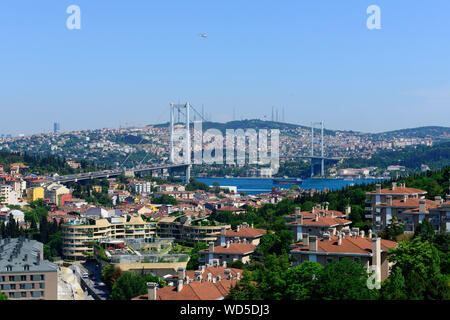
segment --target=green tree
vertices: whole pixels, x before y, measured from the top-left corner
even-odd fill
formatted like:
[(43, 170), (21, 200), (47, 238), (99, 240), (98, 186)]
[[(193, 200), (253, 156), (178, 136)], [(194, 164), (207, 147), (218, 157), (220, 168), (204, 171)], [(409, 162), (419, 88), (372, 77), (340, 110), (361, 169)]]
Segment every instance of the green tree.
[(391, 221), (386, 226), (380, 233), (380, 237), (384, 239), (395, 241), (397, 236), (403, 234), (405, 229), (404, 227), (404, 223), (398, 220), (398, 218), (394, 215), (393, 214)]
[(424, 241), (428, 241), (432, 242), (434, 238), (435, 232), (433, 225), (426, 218), (422, 220), (422, 221), (416, 228), (414, 235), (414, 237), (419, 237)]
[(317, 279), (323, 268), (319, 263), (310, 261), (306, 261), (301, 264), (297, 266), (291, 268), (287, 271), (285, 276), (287, 285), (285, 292), (285, 299), (298, 300), (304, 300), (311, 299), (317, 282)]
[(320, 273), (315, 288), (314, 296), (319, 299), (332, 300), (367, 300), (377, 298), (378, 290), (370, 290), (367, 286), (368, 273), (361, 263), (357, 263), (344, 257), (341, 261), (335, 261), (326, 265)]
[(130, 300), (135, 297), (145, 294), (147, 292), (147, 288), (145, 280), (141, 275), (128, 271), (124, 273), (121, 277), (117, 279), (112, 288), (111, 299), (114, 300)]
[(2, 292), (0, 290), (0, 301), (3, 300), (8, 300), (7, 296)]
[(101, 272), (101, 276), (103, 281), (110, 291), (113, 287), (116, 281), (121, 277), (123, 273), (121, 269), (112, 265), (107, 265), (109, 266), (104, 267)]
[(409, 241), (401, 241), (398, 247), (390, 250), (391, 255), (387, 258), (390, 262), (394, 263), (393, 272), (399, 272), (395, 269), (399, 269), (405, 280), (405, 295), (410, 299), (440, 299), (448, 295), (448, 281), (445, 281), (440, 272), (440, 260), (438, 251), (429, 241), (422, 241), (420, 237), (416, 237)]
[(382, 283), (381, 294), (381, 299), (392, 300), (404, 300), (408, 298), (405, 292), (406, 291), (405, 278), (403, 277), (401, 269), (395, 268), (392, 272), (388, 279), (387, 279)]

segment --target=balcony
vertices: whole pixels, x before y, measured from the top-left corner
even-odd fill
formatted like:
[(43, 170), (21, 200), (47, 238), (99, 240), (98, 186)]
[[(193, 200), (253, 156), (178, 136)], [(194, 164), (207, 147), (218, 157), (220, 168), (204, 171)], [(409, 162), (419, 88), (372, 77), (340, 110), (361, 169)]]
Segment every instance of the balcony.
[(365, 211), (370, 211), (371, 212), (372, 211), (372, 207), (365, 207)]

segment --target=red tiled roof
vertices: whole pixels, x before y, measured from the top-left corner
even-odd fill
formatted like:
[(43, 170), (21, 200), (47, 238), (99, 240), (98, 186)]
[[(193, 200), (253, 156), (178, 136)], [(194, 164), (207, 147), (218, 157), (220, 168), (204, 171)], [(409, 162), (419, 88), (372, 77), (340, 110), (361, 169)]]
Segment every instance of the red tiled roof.
[[(220, 275), (222, 279), (225, 279), (225, 274), (224, 270), (228, 269), (229, 270), (230, 270), (233, 277), (235, 278), (237, 273), (239, 273), (242, 277), (243, 271), (242, 269), (232, 268), (228, 268), (221, 266), (217, 266), (213, 267), (206, 267), (202, 275), (204, 280), (206, 280), (207, 273), (211, 273), (213, 278), (215, 278)], [(191, 279), (195, 279), (195, 271), (193, 270), (190, 270), (186, 271), (186, 276), (187, 276)]]
[[(215, 283), (207, 281), (195, 281), (188, 284), (184, 284), (182, 289), (179, 293), (176, 286), (167, 286), (158, 290), (157, 291), (157, 300), (217, 300), (222, 298), (228, 294), (232, 286), (236, 285), (237, 281), (236, 279), (230, 280), (224, 279)], [(140, 295), (132, 300), (148, 300), (148, 295)]]
[[(305, 226), (326, 226), (347, 225), (352, 223), (350, 222), (352, 221), (340, 218), (325, 217), (321, 216), (323, 217), (318, 217), (318, 221), (315, 221), (315, 219), (303, 219), (303, 221), (302, 225)], [(294, 222), (290, 222), (287, 224), (291, 224), (295, 225), (299, 222), (295, 221), (292, 221)]]
[[(255, 250), (256, 246), (251, 244), (245, 243), (230, 243), (228, 249), (224, 246), (216, 246), (215, 245), (213, 253), (236, 254), (242, 254), (251, 253)], [(205, 250), (201, 250), (198, 252), (204, 253), (208, 253), (210, 249), (203, 249)]]
[[(404, 200), (403, 199), (399, 200), (393, 200), (392, 202), (392, 206), (390, 207), (409, 207), (414, 208), (419, 207), (419, 201), (421, 200), (425, 200), (426, 202), (426, 207), (429, 208), (433, 208), (437, 207), (436, 202), (431, 200), (425, 199), (413, 198), (409, 198)], [(387, 206), (387, 203), (381, 203), (376, 206)]]
[[(351, 237), (349, 236), (342, 238), (342, 244), (338, 245), (338, 236), (333, 236), (328, 240), (318, 239), (317, 246), (318, 247), (316, 252), (331, 253), (338, 253), (361, 254), (372, 254), (372, 238), (364, 237)], [(386, 250), (398, 247), (397, 242), (381, 239), (381, 250)], [(309, 251), (310, 247), (301, 245), (297, 248), (292, 250), (292, 252)]]
[(225, 234), (226, 237), (250, 237), (250, 238), (262, 236), (268, 232), (264, 229), (257, 229), (249, 227), (243, 227), (238, 230), (240, 231), (234, 230), (227, 230)]
[[(390, 189), (381, 189), (381, 193), (384, 194), (424, 194), (428, 192), (426, 191), (414, 188), (402, 187), (396, 187), (394, 190)], [(376, 193), (376, 189), (375, 191), (367, 192), (367, 194), (374, 194)]]

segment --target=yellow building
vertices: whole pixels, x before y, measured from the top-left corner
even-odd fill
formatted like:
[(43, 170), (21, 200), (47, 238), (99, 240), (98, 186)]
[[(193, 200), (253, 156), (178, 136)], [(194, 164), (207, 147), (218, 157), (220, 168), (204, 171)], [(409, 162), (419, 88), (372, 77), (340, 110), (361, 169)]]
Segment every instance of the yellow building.
[(36, 201), (40, 199), (44, 199), (44, 193), (45, 195), (44, 188), (40, 187), (36, 187), (34, 188), (30, 188), (26, 189), (27, 202), (31, 202)]

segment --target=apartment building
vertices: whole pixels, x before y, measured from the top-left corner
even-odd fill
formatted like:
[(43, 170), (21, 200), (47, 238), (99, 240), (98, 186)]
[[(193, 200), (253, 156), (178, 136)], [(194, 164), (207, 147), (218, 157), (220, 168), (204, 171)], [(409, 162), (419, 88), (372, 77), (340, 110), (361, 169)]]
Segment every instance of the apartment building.
[(131, 215), (122, 217), (114, 217), (91, 219), (81, 218), (83, 219), (76, 219), (69, 223), (62, 225), (63, 255), (66, 258), (76, 260), (84, 259), (89, 256), (92, 256), (94, 252), (93, 242), (98, 242), (102, 240), (119, 239), (148, 239), (155, 236), (156, 225), (145, 221), (138, 215)]
[(154, 183), (146, 181), (134, 181), (130, 183), (130, 185), (134, 190), (137, 194), (141, 195), (142, 194), (150, 194), (152, 191), (152, 185), (154, 185)]
[(249, 225), (245, 222), (242, 224), (237, 226), (236, 230), (228, 230), (224, 227), (222, 227), (220, 234), (217, 234), (218, 238), (217, 245), (224, 246), (227, 241), (235, 241), (235, 242), (239, 241), (249, 243), (256, 246), (259, 245), (261, 239), (267, 231), (264, 229), (257, 229), (253, 227), (253, 224)]
[(409, 198), (405, 195), (403, 199), (399, 200), (393, 200), (392, 196), (388, 195), (385, 202), (380, 203), (376, 205), (377, 217), (381, 218), (379, 220), (381, 229), (391, 222), (391, 221), (394, 216), (405, 225), (405, 233), (414, 232), (417, 226), (426, 218), (431, 222), (436, 230), (441, 229), (441, 214), (437, 211), (432, 211), (442, 204), (442, 200), (441, 197), (436, 197), (435, 201), (425, 199), (413, 198)]
[(170, 185), (166, 184), (164, 185), (160, 185), (156, 186), (156, 192), (178, 192), (185, 191), (185, 187), (181, 185)]
[(250, 262), (250, 258), (257, 246), (246, 242), (242, 241), (238, 239), (236, 242), (227, 241), (225, 245), (217, 246), (214, 245), (214, 241), (209, 243), (209, 248), (204, 250), (199, 250), (200, 257), (199, 262), (209, 265), (213, 265), (216, 263), (223, 264), (224, 262), (229, 263), (236, 261), (240, 261), (244, 264)]
[(294, 261), (294, 265), (299, 265), (305, 261), (313, 261), (319, 263), (324, 266), (329, 263), (347, 258), (354, 261), (363, 263), (368, 270), (372, 266), (378, 267), (377, 271), (379, 278), (383, 281), (389, 276), (390, 264), (387, 259), (389, 249), (398, 247), (398, 243), (380, 238), (372, 238), (371, 230), (366, 238), (363, 230), (359, 232), (359, 228), (354, 228), (354, 232), (343, 232), (335, 236), (326, 235), (322, 238), (304, 233), (302, 237), (302, 242), (291, 245), (291, 256)]
[(71, 194), (71, 192), (68, 188), (64, 186), (59, 184), (53, 183), (46, 187), (45, 192), (45, 197), (49, 199), (50, 199), (50, 201), (58, 206), (61, 206), (64, 201), (62, 197), (63, 195), (67, 195)]
[(45, 195), (45, 193), (44, 188), (40, 187), (33, 187), (35, 188), (30, 188), (26, 189), (26, 199), (28, 203), (39, 200), (40, 199), (44, 199)]
[(57, 276), (58, 266), (48, 261), (43, 259), (43, 244), (34, 240), (20, 238), (8, 239), (0, 239), (0, 290), (11, 300), (57, 300)]
[(5, 185), (0, 185), (0, 204), (8, 204), (10, 203), (12, 191), (13, 191), (11, 186), (9, 185), (3, 184)]
[(231, 225), (204, 225), (198, 220), (193, 222), (190, 216), (185, 215), (178, 217), (166, 217), (161, 219), (158, 223), (157, 235), (163, 238), (174, 238), (177, 240), (193, 242), (207, 242), (216, 241), (219, 233), (220, 233), (223, 226), (227, 230), (231, 229)]
[(376, 190), (366, 193), (366, 202), (369, 206), (365, 208), (371, 214), (366, 216), (371, 218), (374, 232), (379, 232), (386, 225), (382, 218), (381, 207), (376, 206), (382, 203), (386, 203), (388, 199), (387, 198), (389, 195), (393, 200), (415, 199), (424, 199), (427, 193), (426, 191), (414, 188), (409, 188), (404, 184), (397, 186), (397, 182), (393, 182), (391, 188), (382, 189), (380, 184), (376, 184)]
[[(438, 226), (439, 230), (445, 229), (446, 231), (450, 230), (450, 194), (446, 195), (446, 199), (445, 202), (439, 197), (435, 198), (436, 203), (436, 207), (434, 208), (430, 208), (429, 211), (430, 215), (434, 217), (439, 217), (439, 224)], [(431, 221), (435, 227), (435, 223), (433, 223), (437, 220), (436, 218)]]
[(287, 222), (286, 225), (291, 231), (295, 241), (301, 241), (304, 233), (311, 235), (320, 237), (326, 234), (332, 235), (333, 236), (341, 232), (345, 232), (350, 230), (351, 221), (343, 218), (345, 216), (342, 212), (336, 211), (329, 211), (327, 207), (326, 210), (318, 210), (314, 208), (309, 212), (299, 212), (299, 208), (296, 208), (296, 212), (294, 215), (290, 215), (286, 217)]

